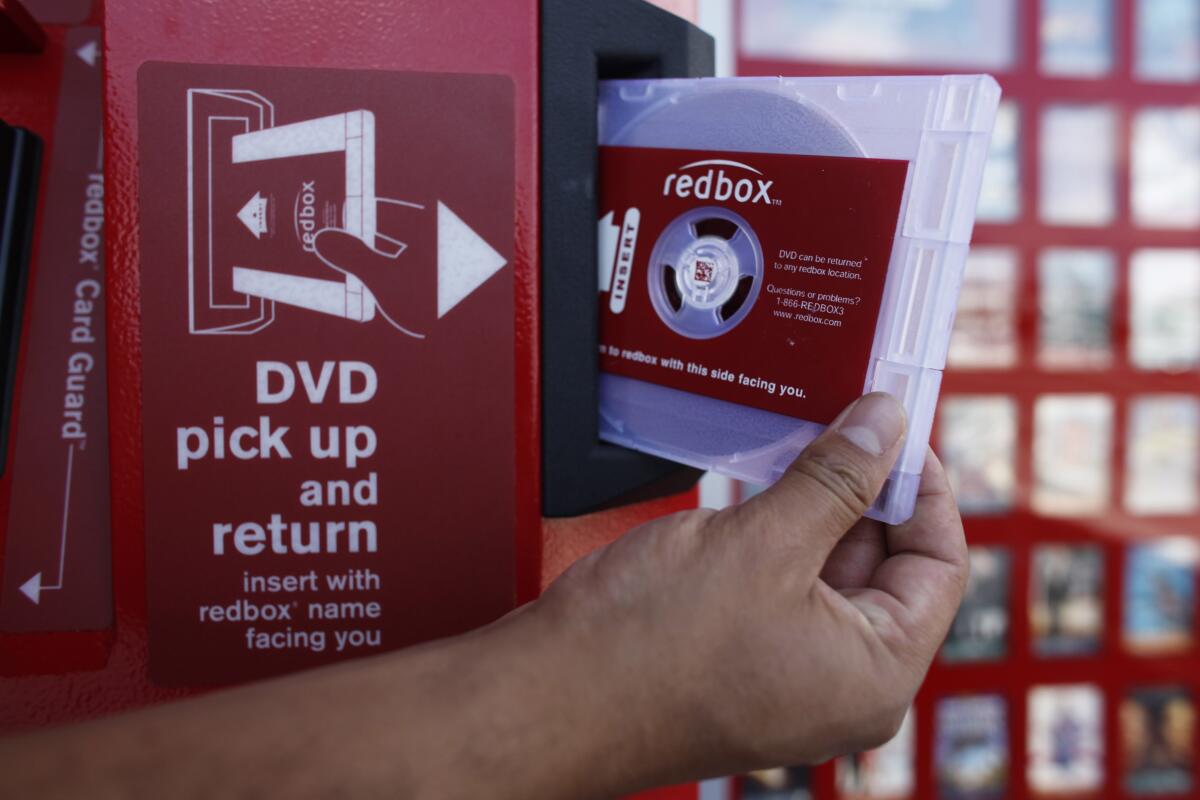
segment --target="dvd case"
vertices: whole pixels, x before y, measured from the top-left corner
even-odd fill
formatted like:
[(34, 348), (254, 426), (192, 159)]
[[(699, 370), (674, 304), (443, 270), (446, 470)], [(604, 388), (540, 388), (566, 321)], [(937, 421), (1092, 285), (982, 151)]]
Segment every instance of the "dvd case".
[(896, 524), (911, 517), (922, 471), (1000, 91), (992, 77), (976, 76), (856, 78), (748, 78), (603, 81), (599, 90), (600, 437), (604, 440), (754, 483), (772, 483), (848, 402), (868, 391), (889, 391), (905, 406), (909, 421), (908, 440), (869, 517)]

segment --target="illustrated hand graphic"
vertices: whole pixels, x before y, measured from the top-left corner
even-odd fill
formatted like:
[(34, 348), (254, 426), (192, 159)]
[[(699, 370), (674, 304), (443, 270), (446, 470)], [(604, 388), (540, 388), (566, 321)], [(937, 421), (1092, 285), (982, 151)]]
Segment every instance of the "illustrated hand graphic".
[(413, 337), (422, 338), (436, 318), (436, 275), (434, 270), (422, 270), (417, 267), (421, 260), (415, 254), (435, 252), (431, 226), (419, 217), (426, 212), (416, 205), (380, 200), (378, 204), (378, 229), (388, 234), (379, 233), (371, 244), (342, 229), (328, 228), (319, 231), (314, 238), (315, 253), (325, 266), (345, 276), (348, 293), (364, 287), (374, 301), (375, 311), (392, 326)]

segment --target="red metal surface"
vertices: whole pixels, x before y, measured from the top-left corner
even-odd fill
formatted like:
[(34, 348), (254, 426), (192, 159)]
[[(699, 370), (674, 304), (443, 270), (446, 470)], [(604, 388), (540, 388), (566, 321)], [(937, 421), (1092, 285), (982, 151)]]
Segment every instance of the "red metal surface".
[(0, 0), (0, 53), (37, 53), (44, 49), (46, 42), (46, 34), (44, 30), (19, 0)]
[(543, 539), (541, 583), (544, 588), (580, 557), (614, 540), (632, 528), (649, 520), (687, 509), (696, 507), (698, 499), (695, 490), (643, 504), (621, 507), (576, 518), (548, 519), (543, 521)]

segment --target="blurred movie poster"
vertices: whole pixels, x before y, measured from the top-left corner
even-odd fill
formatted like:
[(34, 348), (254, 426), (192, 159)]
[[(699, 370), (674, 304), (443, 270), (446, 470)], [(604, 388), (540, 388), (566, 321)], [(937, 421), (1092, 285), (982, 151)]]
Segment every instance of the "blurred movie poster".
[[(977, 210), (978, 222), (1005, 223), (1016, 220), (1020, 212), (1020, 110), (1015, 102), (1004, 100), (999, 105), (982, 178), (981, 192)], [(978, 251), (998, 248), (971, 248), (972, 256)], [(968, 277), (971, 269), (968, 265)]]
[(1130, 403), (1126, 455), (1127, 464), (1124, 502), (1127, 509), (1133, 514), (1183, 514), (1195, 512), (1200, 504), (1200, 400), (1190, 395), (1164, 395), (1137, 396)]
[(1002, 800), (1006, 797), (1010, 770), (1009, 737), (1007, 727), (1007, 710), (1004, 698), (998, 695), (968, 695), (941, 699), (937, 706), (935, 733), (935, 764), (939, 800)]
[(1033, 649), (1038, 656), (1051, 657), (1092, 654), (1099, 650), (1103, 621), (1103, 554), (1098, 546), (1040, 545), (1034, 548), (1030, 588), (1029, 614)]
[(1039, 327), (1038, 360), (1045, 367), (1057, 369), (1083, 369), (1108, 367), (1112, 360), (1112, 300), (1114, 288), (1114, 267), (1112, 254), (1104, 250), (1055, 248), (1044, 251), (1039, 263)]
[(1139, 0), (1137, 4), (1136, 33), (1137, 42), (1134, 67), (1137, 77), (1148, 80), (1163, 81), (1191, 81), (1200, 78), (1200, 17), (1200, 4), (1193, 0)]
[(740, 791), (738, 800), (809, 800), (808, 770), (802, 767), (781, 767), (754, 771), (739, 778)]
[(1138, 225), (1157, 228), (1193, 228), (1200, 225), (1200, 108), (1188, 107), (1166, 108), (1158, 107), (1139, 110), (1134, 118), (1132, 156), (1132, 213)]
[(1042, 794), (1068, 794), (1085, 792), (1101, 788), (1104, 778), (1102, 722), (1103, 718), (1103, 698), (1098, 688), (1086, 685), (1033, 687), (1030, 691), (1028, 704), (1027, 777), (1031, 789)]
[(998, 69), (1012, 64), (1015, 54), (1016, 1), (1010, 0), (804, 0), (742, 0), (741, 49), (748, 56), (846, 63), (938, 65)]
[(1172, 537), (1167, 539), (1134, 545), (1128, 551), (1125, 562), (1123, 639), (1127, 649), (1140, 655), (1156, 655), (1183, 651), (1191, 647), (1194, 640), (1196, 563), (1200, 554), (1200, 543), (1188, 537)]
[(1056, 225), (1101, 226), (1109, 224), (1117, 213), (1115, 175), (1119, 156), (1116, 110), (1109, 104), (1050, 104), (1043, 109), (1040, 123), (1039, 156), (1039, 210), (1043, 221)]
[(1109, 502), (1112, 437), (1113, 402), (1109, 396), (1096, 394), (1073, 394), (1069, 395), (1044, 395), (1037, 399), (1034, 412), (1034, 481), (1032, 504), (1035, 511), (1046, 515), (1063, 516), (1094, 514), (1106, 508)]
[(911, 796), (915, 785), (914, 770), (914, 712), (910, 709), (895, 737), (881, 747), (862, 753), (837, 758), (835, 766), (835, 778), (840, 800), (908, 800)]
[(1163, 687), (1132, 690), (1121, 705), (1119, 715), (1124, 762), (1125, 790), (1134, 795), (1186, 794), (1190, 796), (1193, 789), (1194, 741), (1196, 709), (1190, 693), (1182, 688)]
[(1012, 249), (991, 247), (972, 247), (968, 257), (954, 325), (948, 351), (948, 364), (960, 368), (1002, 368), (1014, 366), (1017, 360), (1016, 303), (1017, 255)]
[(1181, 371), (1200, 366), (1200, 250), (1145, 249), (1134, 252), (1131, 261), (1130, 286), (1131, 301), (1130, 340), (1130, 358), (1134, 366), (1144, 369)]
[(994, 547), (971, 547), (970, 552), (970, 575), (965, 595), (941, 651), (942, 660), (949, 662), (989, 661), (1002, 659), (1006, 656), (1010, 616), (1009, 607), (1011, 564), (1011, 554), (1005, 549)]
[(961, 511), (965, 514), (988, 514), (1001, 513), (1012, 507), (1014, 501), (1017, 424), (1015, 403), (1010, 397), (981, 395), (977, 396), (958, 395), (945, 397), (940, 407), (939, 450)]
[(1112, 66), (1112, 0), (1042, 0), (1040, 33), (1041, 37), (1040, 69), (1044, 74), (1077, 77), (1098, 77), (1107, 73)]

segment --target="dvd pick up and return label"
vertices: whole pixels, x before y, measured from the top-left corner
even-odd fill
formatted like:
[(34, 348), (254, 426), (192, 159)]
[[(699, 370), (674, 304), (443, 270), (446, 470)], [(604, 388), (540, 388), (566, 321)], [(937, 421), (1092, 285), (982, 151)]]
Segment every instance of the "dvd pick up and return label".
[(511, 570), (514, 522), (513, 343), (514, 94), (508, 77), (149, 63), (139, 70), (140, 247), (142, 402), (150, 674), (156, 684), (183, 685), (236, 682), (373, 653), (476, 627), (512, 608), (514, 588)]
[(827, 423), (864, 388), (909, 162), (897, 160), (621, 147), (601, 147), (600, 258), (601, 368), (607, 372), (811, 421)]

